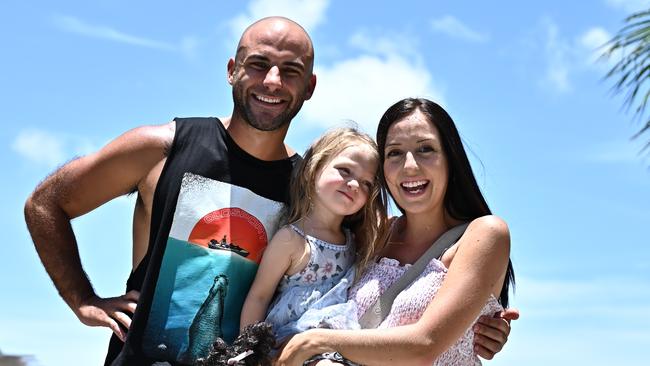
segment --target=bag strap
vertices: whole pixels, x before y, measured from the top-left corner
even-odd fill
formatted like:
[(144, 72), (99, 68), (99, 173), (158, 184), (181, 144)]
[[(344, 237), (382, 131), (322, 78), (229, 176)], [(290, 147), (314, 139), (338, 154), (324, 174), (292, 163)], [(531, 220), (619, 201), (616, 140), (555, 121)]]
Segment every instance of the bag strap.
[(462, 235), (469, 224), (468, 222), (454, 227), (446, 232), (437, 240), (433, 244), (401, 277), (385, 290), (383, 294), (369, 307), (359, 320), (362, 329), (377, 328), (386, 317), (390, 311), (395, 298), (403, 289), (414, 281), (424, 270), (427, 264), (434, 258), (438, 258), (450, 247), (455, 244)]

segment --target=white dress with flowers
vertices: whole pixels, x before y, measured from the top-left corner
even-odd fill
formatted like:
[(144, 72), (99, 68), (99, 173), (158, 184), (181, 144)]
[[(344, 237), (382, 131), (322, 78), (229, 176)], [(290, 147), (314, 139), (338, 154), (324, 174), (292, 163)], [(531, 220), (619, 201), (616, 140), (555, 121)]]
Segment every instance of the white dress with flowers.
[(351, 233), (346, 228), (344, 231), (346, 240), (344, 245), (332, 244), (306, 234), (294, 225), (289, 225), (292, 229), (305, 238), (310, 247), (310, 260), (304, 269), (298, 273), (288, 276), (284, 275), (279, 284), (265, 321), (273, 325), (273, 329), (278, 342), (282, 342), (288, 337), (305, 330), (297, 326), (298, 319), (309, 309), (314, 307), (318, 308), (346, 302), (348, 288), (354, 277), (354, 270), (352, 266), (355, 259), (355, 249)]

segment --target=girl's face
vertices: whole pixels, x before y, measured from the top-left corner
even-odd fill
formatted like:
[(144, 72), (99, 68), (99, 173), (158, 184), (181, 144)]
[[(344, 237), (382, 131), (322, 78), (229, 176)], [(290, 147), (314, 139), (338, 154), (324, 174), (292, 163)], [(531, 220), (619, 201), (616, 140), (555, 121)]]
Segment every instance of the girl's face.
[(316, 176), (315, 187), (315, 208), (325, 209), (336, 215), (345, 216), (358, 212), (366, 203), (373, 186), (378, 165), (376, 154), (372, 147), (365, 144), (358, 144), (345, 148), (327, 162)]
[(392, 124), (388, 129), (384, 153), (384, 174), (389, 189), (397, 204), (408, 213), (427, 213), (437, 215), (444, 213), (444, 200), (448, 179), (448, 168), (446, 155), (442, 149), (442, 143), (437, 129), (419, 110), (414, 113)]

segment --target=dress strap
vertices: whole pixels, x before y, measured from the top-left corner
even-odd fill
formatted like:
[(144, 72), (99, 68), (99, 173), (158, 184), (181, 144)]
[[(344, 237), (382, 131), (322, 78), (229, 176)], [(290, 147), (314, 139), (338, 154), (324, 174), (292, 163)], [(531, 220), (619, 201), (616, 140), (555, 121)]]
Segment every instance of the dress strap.
[(297, 233), (301, 236), (306, 239), (308, 239), (308, 238), (304, 231), (297, 227), (297, 226), (293, 224), (289, 224), (290, 227)]
[(346, 250), (353, 245), (353, 237), (352, 233), (349, 229), (343, 228), (345, 238), (345, 242), (343, 245), (339, 244), (333, 244), (313, 236), (307, 234), (301, 229), (297, 226), (293, 224), (288, 224), (292, 229), (301, 236), (311, 245), (322, 247), (326, 247), (333, 250), (338, 251)]

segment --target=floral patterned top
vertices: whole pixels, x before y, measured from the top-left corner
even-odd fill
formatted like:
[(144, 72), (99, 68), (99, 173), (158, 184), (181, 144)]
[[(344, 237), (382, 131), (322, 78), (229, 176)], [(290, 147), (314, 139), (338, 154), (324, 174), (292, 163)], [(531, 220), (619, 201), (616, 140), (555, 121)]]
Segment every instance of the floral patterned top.
[(349, 277), (349, 270), (355, 261), (355, 248), (350, 230), (344, 229), (346, 241), (343, 245), (330, 243), (306, 234), (296, 226), (290, 225), (292, 229), (305, 238), (306, 243), (310, 249), (310, 258), (308, 263), (302, 271), (289, 276), (285, 275), (280, 282), (268, 311), (266, 321), (273, 325), (277, 340), (280, 341), (300, 331), (295, 328), (296, 321), (311, 307), (316, 303), (323, 303), (322, 298), (340, 282), (345, 278)]

